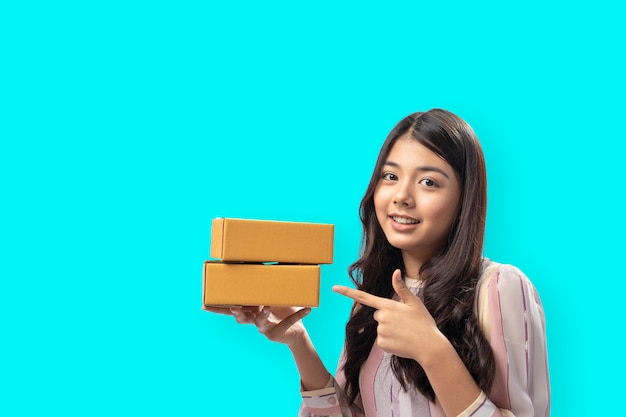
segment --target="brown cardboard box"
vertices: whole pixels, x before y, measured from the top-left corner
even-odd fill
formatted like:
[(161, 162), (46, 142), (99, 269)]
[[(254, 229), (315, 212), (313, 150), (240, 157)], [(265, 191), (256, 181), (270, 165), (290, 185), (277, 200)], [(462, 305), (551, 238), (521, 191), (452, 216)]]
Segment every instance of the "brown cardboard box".
[(203, 301), (204, 305), (239, 306), (247, 305), (254, 306), (258, 305), (315, 307), (319, 305), (320, 267), (316, 265), (275, 265), (235, 263), (231, 264), (211, 261), (207, 261), (204, 265), (203, 274)]
[(333, 224), (320, 224), (297, 222), (288, 222), (223, 218), (217, 218), (212, 221), (211, 257), (227, 262), (274, 262), (304, 264), (329, 264), (333, 262), (333, 248), (334, 228)]

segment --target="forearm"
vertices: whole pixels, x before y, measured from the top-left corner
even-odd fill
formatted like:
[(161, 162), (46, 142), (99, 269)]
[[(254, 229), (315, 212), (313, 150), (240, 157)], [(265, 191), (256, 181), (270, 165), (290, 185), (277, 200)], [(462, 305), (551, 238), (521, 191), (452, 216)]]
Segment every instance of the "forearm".
[(307, 333), (302, 340), (294, 345), (290, 345), (289, 348), (293, 356), (301, 378), (302, 388), (307, 391), (320, 389), (325, 387), (328, 383), (330, 374), (322, 362), (312, 343)]
[(450, 342), (442, 335), (428, 359), (422, 362), (422, 366), (432, 386), (436, 396), (445, 412), (446, 416), (457, 416), (469, 407), (479, 396), (481, 391), (454, 348)]

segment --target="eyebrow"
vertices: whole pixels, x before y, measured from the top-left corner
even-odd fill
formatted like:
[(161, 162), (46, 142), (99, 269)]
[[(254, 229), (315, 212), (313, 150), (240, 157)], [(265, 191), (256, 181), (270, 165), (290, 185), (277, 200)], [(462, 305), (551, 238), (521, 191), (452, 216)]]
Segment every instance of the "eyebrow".
[[(446, 172), (439, 168), (434, 166), (422, 166), (417, 168), (416, 167), (416, 171), (423, 172), (435, 172), (439, 173), (445, 177), (445, 178), (450, 179), (449, 175)], [(400, 168), (399, 164), (396, 163), (392, 161), (384, 161), (386, 162), (382, 165), (385, 166), (391, 166), (396, 168)]]

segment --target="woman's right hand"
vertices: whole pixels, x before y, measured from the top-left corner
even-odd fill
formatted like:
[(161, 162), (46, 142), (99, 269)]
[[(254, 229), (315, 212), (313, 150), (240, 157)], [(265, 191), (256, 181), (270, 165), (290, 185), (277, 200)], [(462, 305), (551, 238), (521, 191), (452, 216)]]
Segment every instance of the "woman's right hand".
[(293, 346), (303, 341), (307, 335), (306, 330), (301, 320), (312, 311), (310, 308), (282, 307), (258, 306), (230, 307), (231, 308), (221, 307), (202, 306), (204, 310), (215, 313), (228, 315), (232, 315), (239, 324), (254, 324), (261, 334), (265, 335), (269, 340), (291, 346)]

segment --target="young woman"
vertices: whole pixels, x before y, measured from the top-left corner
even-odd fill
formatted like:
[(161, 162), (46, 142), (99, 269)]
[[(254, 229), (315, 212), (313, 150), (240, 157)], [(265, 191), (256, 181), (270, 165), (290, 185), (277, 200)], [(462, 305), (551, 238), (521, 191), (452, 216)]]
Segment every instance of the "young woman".
[(538, 295), (528, 278), (516, 267), (496, 263), (482, 257), (486, 209), (486, 177), (483, 153), (474, 132), (463, 120), (444, 109), (412, 114), (399, 122), (384, 142), (360, 208), (364, 232), (361, 256), (350, 268), (350, 274), (358, 289), (336, 286), (333, 290), (355, 301), (346, 329), (346, 339), (338, 370), (333, 378), (325, 368), (315, 350), (301, 321), (310, 309), (255, 307), (224, 309), (205, 307), (210, 311), (233, 315), (238, 322), (255, 324), (265, 336), (290, 348), (301, 376), (303, 403), (299, 416), (400, 416), (509, 416), (524, 417), (549, 415), (550, 397), (544, 314)]

